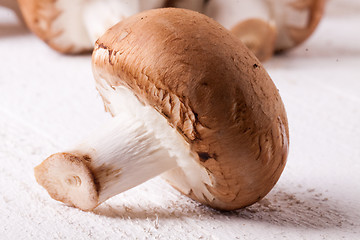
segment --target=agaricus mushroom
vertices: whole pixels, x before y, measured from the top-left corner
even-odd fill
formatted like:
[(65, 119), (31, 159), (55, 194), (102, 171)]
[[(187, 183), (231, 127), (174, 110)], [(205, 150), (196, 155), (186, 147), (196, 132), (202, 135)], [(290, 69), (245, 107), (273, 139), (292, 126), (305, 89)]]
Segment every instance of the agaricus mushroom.
[(161, 174), (175, 188), (191, 198), (216, 209), (229, 210), (245, 207), (263, 198), (274, 186), (283, 170), (286, 162), (289, 141), (288, 124), (285, 110), (277, 89), (262, 65), (240, 40), (215, 21), (202, 14), (189, 10), (173, 8), (165, 8), (143, 12), (127, 19), (112, 27), (96, 42), (92, 64), (97, 88), (103, 99), (106, 109), (114, 116), (110, 123), (79, 145), (69, 151), (52, 155), (34, 169), (37, 182), (45, 187), (53, 198), (84, 210), (91, 210), (107, 199)]
[(51, 47), (56, 50), (63, 53), (78, 53), (92, 50), (95, 42), (107, 29), (125, 18), (144, 10), (155, 8), (162, 7), (166, 0), (90, 0), (59, 0), (55, 1), (45, 0), (18, 0), (19, 5), (26, 23), (31, 30)]
[(236, 0), (229, 0), (225, 1), (219, 0), (210, 0), (205, 9), (205, 14), (213, 18), (230, 30), (246, 43), (246, 44), (257, 56), (262, 61), (271, 57), (275, 51), (280, 51), (289, 49), (294, 47), (306, 40), (313, 32), (317, 26), (322, 16), (324, 10), (325, 0), (244, 0), (240, 1)]

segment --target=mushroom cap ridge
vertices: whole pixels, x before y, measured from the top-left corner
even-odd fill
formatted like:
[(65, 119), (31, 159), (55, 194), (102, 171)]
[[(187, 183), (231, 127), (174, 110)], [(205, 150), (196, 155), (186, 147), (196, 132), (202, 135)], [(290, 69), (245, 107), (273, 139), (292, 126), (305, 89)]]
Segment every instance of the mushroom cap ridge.
[[(250, 205), (264, 197), (272, 188), (280, 177), (286, 162), (289, 139), (288, 124), (285, 110), (277, 89), (269, 76), (255, 56), (241, 43), (239, 39), (209, 17), (189, 10), (168, 8), (147, 11), (133, 16), (112, 27), (97, 41), (93, 55), (93, 74), (100, 76), (112, 87), (123, 86), (129, 87), (142, 103), (153, 107), (168, 120), (168, 123), (178, 131), (189, 145), (196, 159), (207, 171), (212, 180), (212, 186), (206, 186), (215, 198), (202, 200), (195, 197), (191, 190), (183, 193), (194, 199), (217, 209), (228, 210), (236, 209)], [(175, 169), (165, 176), (176, 189), (183, 176)], [(111, 103), (107, 101), (106, 96), (102, 96), (106, 107)], [(97, 88), (103, 87), (101, 82), (97, 80)], [(104, 54), (97, 54), (97, 52), (106, 50)]]

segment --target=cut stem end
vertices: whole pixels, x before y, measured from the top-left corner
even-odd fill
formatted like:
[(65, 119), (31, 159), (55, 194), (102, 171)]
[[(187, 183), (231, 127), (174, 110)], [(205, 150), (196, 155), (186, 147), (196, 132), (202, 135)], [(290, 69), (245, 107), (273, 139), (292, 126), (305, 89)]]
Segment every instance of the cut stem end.
[(85, 211), (89, 211), (95, 208), (99, 204), (98, 199), (98, 193), (95, 181), (92, 173), (88, 167), (85, 158), (80, 155), (69, 153), (59, 153), (52, 155), (34, 169), (35, 177), (38, 183), (45, 188), (53, 199), (60, 201), (70, 206), (73, 206)]

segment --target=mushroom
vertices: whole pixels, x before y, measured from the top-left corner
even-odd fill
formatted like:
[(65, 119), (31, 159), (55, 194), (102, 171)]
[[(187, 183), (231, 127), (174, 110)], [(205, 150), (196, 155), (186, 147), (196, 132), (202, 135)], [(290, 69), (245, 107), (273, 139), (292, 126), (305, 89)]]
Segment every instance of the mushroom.
[(202, 14), (189, 10), (173, 8), (165, 8), (146, 11), (128, 18), (108, 30), (96, 43), (92, 59), (92, 65), (98, 91), (102, 97), (105, 107), (113, 116), (109, 123), (74, 148), (51, 156), (35, 168), (36, 179), (48, 192), (55, 199), (84, 210), (91, 210), (109, 198), (138, 185), (160, 174), (176, 189), (193, 199), (216, 209), (231, 210), (248, 206), (261, 199), (272, 189), (283, 171), (287, 157), (289, 142), (288, 123), (284, 106), (276, 87), (262, 65), (237, 37), (213, 20)]
[(229, 0), (225, 1), (219, 0), (210, 0), (205, 9), (205, 13), (229, 29), (241, 39), (256, 55), (262, 61), (266, 60), (272, 56), (274, 52), (290, 49), (298, 45), (307, 39), (313, 32), (317, 26), (323, 14), (325, 2), (325, 0), (244, 0), (240, 1), (236, 0)]
[(55, 1), (43, 0), (17, 0), (26, 23), (32, 31), (52, 48), (63, 53), (79, 53), (93, 50), (95, 41), (111, 26), (127, 17), (147, 9), (157, 8), (163, 6), (165, 0), (90, 0), (59, 0)]

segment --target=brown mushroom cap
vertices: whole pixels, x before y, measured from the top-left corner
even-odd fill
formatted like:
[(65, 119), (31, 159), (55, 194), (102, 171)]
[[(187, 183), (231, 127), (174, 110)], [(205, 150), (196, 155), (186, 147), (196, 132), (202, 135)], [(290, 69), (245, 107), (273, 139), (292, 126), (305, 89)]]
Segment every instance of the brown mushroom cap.
[(282, 30), (292, 41), (292, 45), (288, 46), (281, 44), (281, 39), (276, 43), (275, 50), (279, 52), (279, 51), (283, 51), (297, 46), (304, 42), (304, 41), (310, 37), (317, 27), (324, 13), (325, 3), (326, 5), (326, 0), (306, 0), (300, 1), (299, 0), (289, 3), (291, 7), (300, 10), (309, 9), (308, 21), (304, 28), (300, 28), (289, 25), (284, 27)]
[(272, 57), (274, 51), (274, 47), (277, 35), (275, 27), (269, 23), (260, 19), (255, 18), (249, 19), (243, 21), (232, 27), (231, 32), (235, 34), (256, 56), (260, 61), (265, 61)]
[[(197, 198), (192, 191), (183, 193), (192, 198), (217, 209), (230, 210), (247, 206), (263, 198), (272, 188), (278, 180), (286, 162), (289, 138), (287, 116), (277, 89), (262, 65), (240, 40), (219, 24), (206, 16), (189, 10), (168, 8), (146, 11), (131, 17), (112, 27), (97, 41), (93, 55), (93, 71), (97, 79), (104, 79), (111, 87), (124, 86), (130, 89), (143, 104), (151, 106), (166, 118), (170, 126), (174, 127), (183, 137), (190, 147), (195, 159), (205, 168), (212, 181), (212, 186), (207, 185), (208, 189), (215, 198), (202, 200)], [(184, 175), (179, 167), (167, 173), (165, 177), (175, 188), (182, 184)], [(108, 101), (107, 96), (103, 95), (105, 106), (115, 104)], [(97, 89), (103, 89), (103, 82), (97, 81)]]

